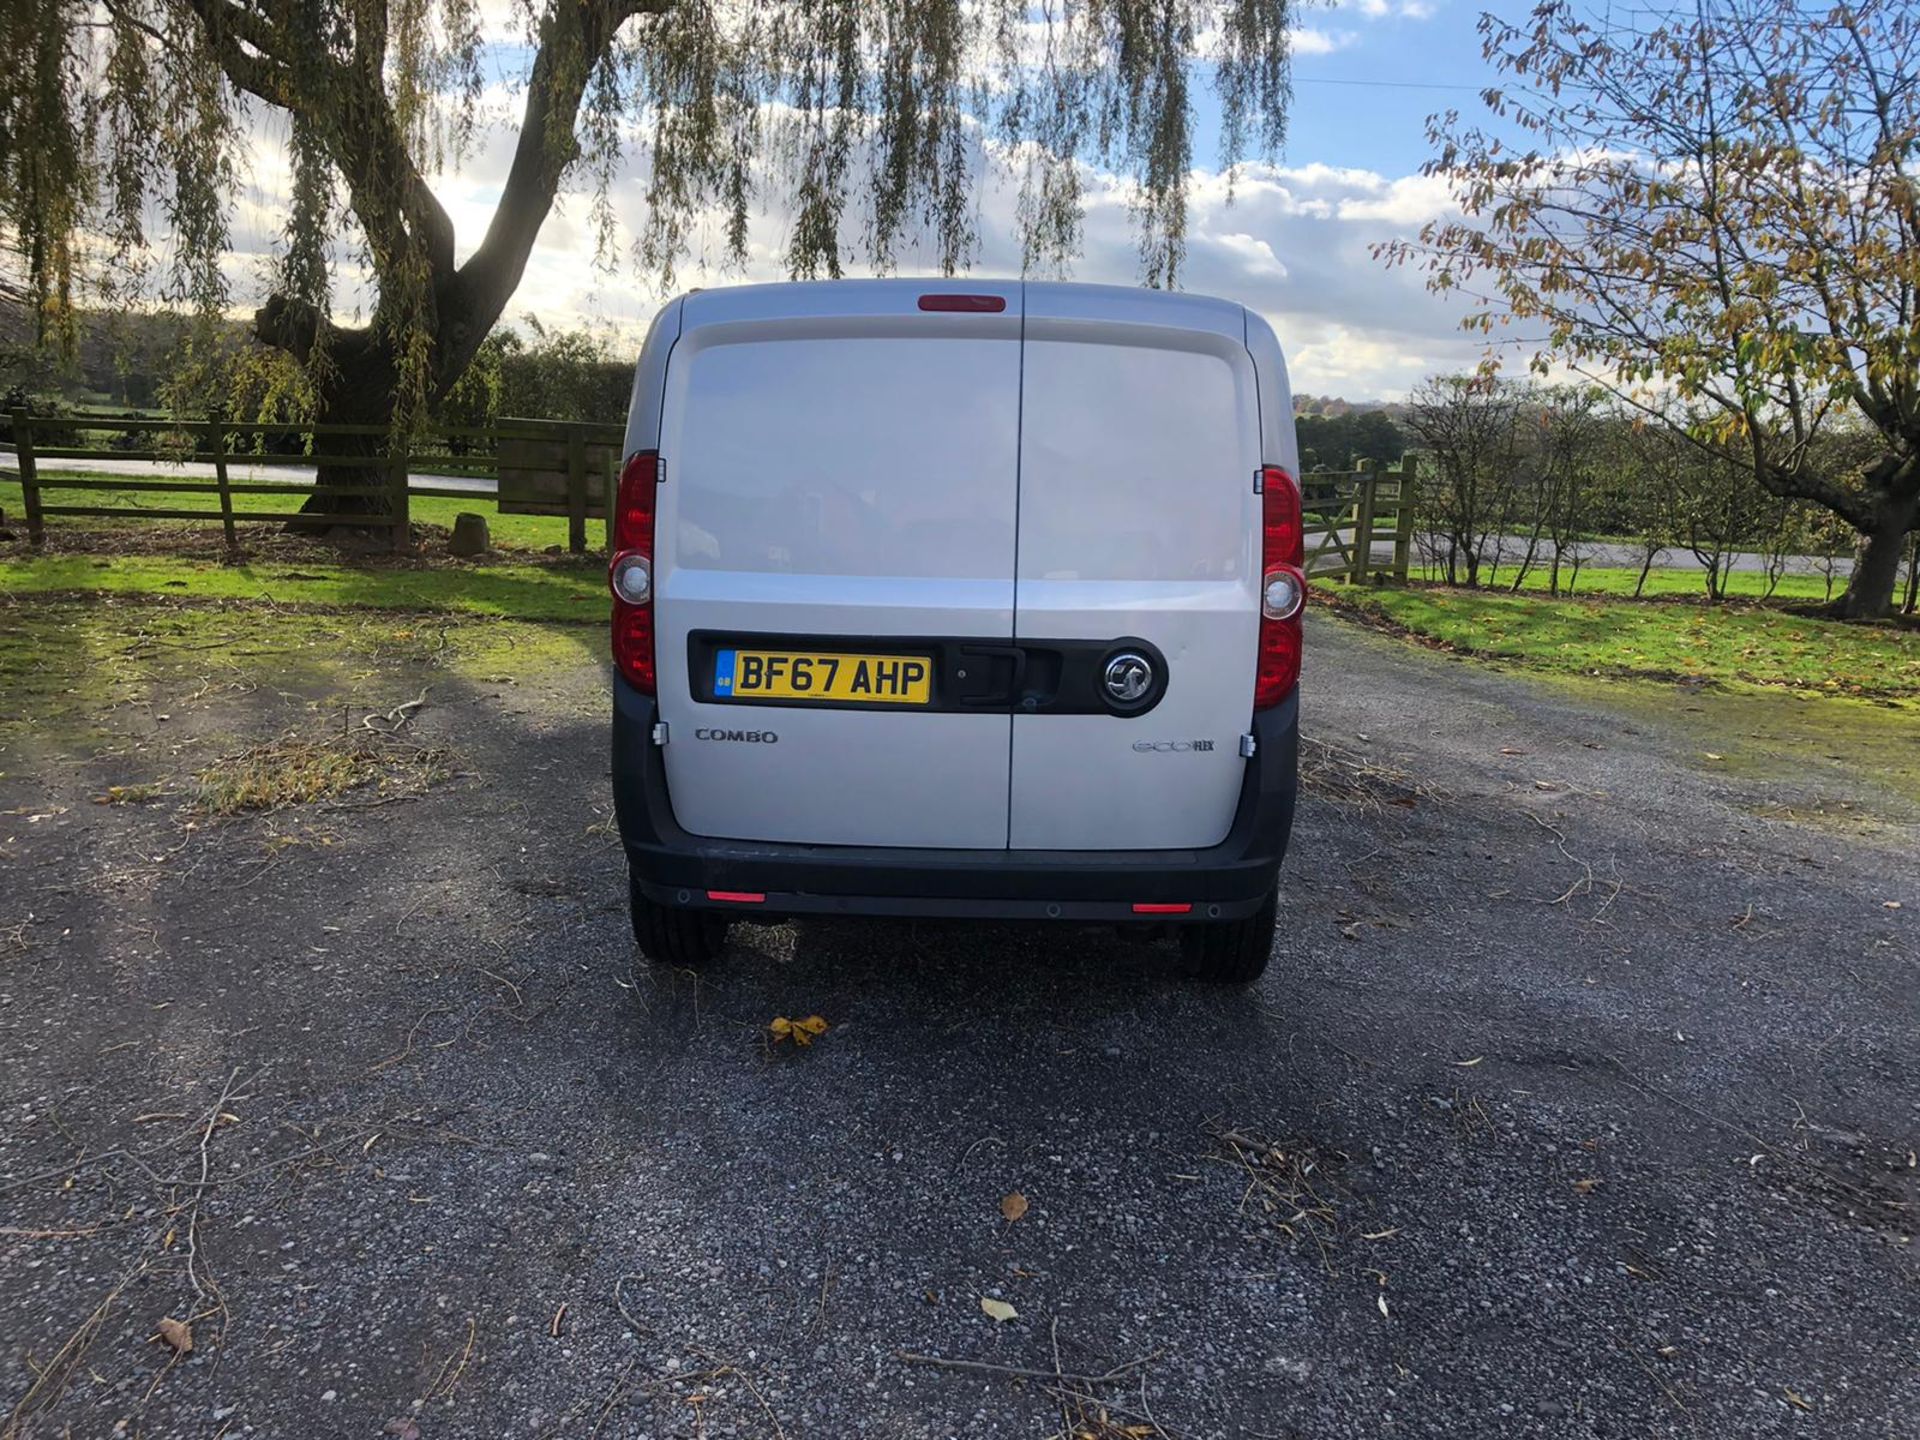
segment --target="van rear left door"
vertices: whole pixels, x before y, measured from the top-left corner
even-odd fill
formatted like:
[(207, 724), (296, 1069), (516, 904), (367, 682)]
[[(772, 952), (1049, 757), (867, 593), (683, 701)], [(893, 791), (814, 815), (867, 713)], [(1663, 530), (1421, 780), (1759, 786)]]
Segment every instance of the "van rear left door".
[[(804, 671), (808, 688), (857, 672), (860, 660), (897, 665), (928, 658), (942, 636), (1005, 642), (1012, 634), (1022, 287), (949, 281), (790, 285), (707, 291), (688, 296), (666, 378), (656, 536), (659, 702), (669, 735), (664, 762), (677, 821), (694, 835), (779, 842), (1004, 849), (1008, 840), (1009, 714), (942, 703), (875, 703), (855, 695), (826, 704), (808, 695), (752, 699), (729, 693), (778, 659), (793, 692), (792, 656), (827, 657)], [(927, 309), (928, 291), (973, 298)]]

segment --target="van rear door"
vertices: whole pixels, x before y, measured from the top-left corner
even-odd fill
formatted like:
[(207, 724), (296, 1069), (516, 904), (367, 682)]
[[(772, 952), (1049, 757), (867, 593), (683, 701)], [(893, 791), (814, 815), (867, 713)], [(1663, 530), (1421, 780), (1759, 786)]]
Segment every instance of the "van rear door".
[(1144, 641), (1138, 649), (1165, 677), (1165, 693), (1143, 714), (1016, 712), (1013, 722), (1009, 842), (1016, 849), (1153, 849), (1209, 846), (1226, 838), (1246, 767), (1238, 746), (1251, 721), (1258, 629), (1260, 415), (1242, 308), (1226, 302), (1103, 287), (1026, 285), (1015, 635), (1020, 640)]
[(954, 682), (914, 669), (952, 658), (930, 641), (961, 636), (1005, 643), (1012, 633), (1020, 382), (1021, 285), (943, 281), (744, 287), (689, 295), (667, 368), (656, 528), (657, 668), (669, 793), (678, 823), (696, 835), (798, 843), (1005, 848), (1007, 837), (1011, 720), (1005, 710), (953, 704)]

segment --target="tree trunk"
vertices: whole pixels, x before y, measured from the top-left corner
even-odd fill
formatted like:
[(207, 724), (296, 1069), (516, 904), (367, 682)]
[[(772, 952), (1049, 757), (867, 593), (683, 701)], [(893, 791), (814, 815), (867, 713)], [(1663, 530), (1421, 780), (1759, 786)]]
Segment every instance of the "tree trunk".
[[(392, 506), (384, 457), (391, 451), (396, 400), (394, 366), (386, 348), (365, 331), (337, 334), (328, 371), (317, 398), (316, 425), (368, 427), (374, 434), (315, 434), (316, 489), (302, 508), (303, 515), (366, 516), (371, 520), (391, 515)], [(320, 533), (351, 521), (315, 519), (292, 522), (289, 528), (304, 533)], [(379, 493), (354, 494), (371, 489)]]
[[(316, 394), (314, 452), (316, 487), (301, 509), (301, 518), (288, 523), (289, 531), (320, 535), (337, 527), (355, 528), (353, 516), (376, 522), (393, 513), (384, 458), (391, 450), (397, 399), (397, 366), (385, 332), (377, 325), (356, 329), (339, 329), (328, 325), (302, 304), (276, 294), (253, 318), (256, 338), (291, 355), (304, 365), (311, 364)], [(366, 434), (329, 434), (324, 426), (360, 427)]]
[(1884, 619), (1892, 614), (1894, 592), (1907, 535), (1920, 509), (1920, 497), (1908, 496), (1902, 499), (1884, 498), (1875, 507), (1873, 526), (1865, 532), (1847, 588), (1829, 608), (1829, 614), (1841, 619)]

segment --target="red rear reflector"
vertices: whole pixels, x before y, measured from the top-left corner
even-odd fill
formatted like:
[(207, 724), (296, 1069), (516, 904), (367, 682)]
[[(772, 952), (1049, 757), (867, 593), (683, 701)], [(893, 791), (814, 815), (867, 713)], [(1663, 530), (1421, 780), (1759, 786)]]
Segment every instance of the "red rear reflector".
[(1006, 300), (1003, 296), (987, 294), (922, 294), (918, 300), (918, 308), (923, 311), (937, 311), (971, 313), (1002, 313), (1006, 307)]
[(707, 897), (710, 901), (750, 904), (764, 903), (766, 897), (764, 893), (754, 892), (739, 892), (708, 890)]
[(1186, 903), (1134, 903), (1131, 908), (1134, 914), (1185, 914), (1191, 912), (1193, 905)]
[(654, 695), (656, 687), (653, 611), (651, 605), (635, 606), (616, 599), (613, 606), (611, 651), (620, 674), (641, 694)]

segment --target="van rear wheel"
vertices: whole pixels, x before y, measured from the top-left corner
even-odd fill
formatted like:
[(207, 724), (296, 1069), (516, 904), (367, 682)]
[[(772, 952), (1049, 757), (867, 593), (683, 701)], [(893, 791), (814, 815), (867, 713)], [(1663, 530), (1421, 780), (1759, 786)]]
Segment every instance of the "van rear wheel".
[(1255, 913), (1239, 920), (1195, 924), (1182, 927), (1181, 939), (1186, 972), (1191, 978), (1210, 983), (1247, 985), (1258, 979), (1266, 970), (1275, 940), (1277, 924), (1277, 890), (1271, 893)]
[(630, 907), (634, 939), (645, 956), (654, 963), (675, 968), (702, 969), (715, 960), (724, 948), (727, 929), (727, 919), (710, 911), (668, 907), (648, 899), (630, 873)]

